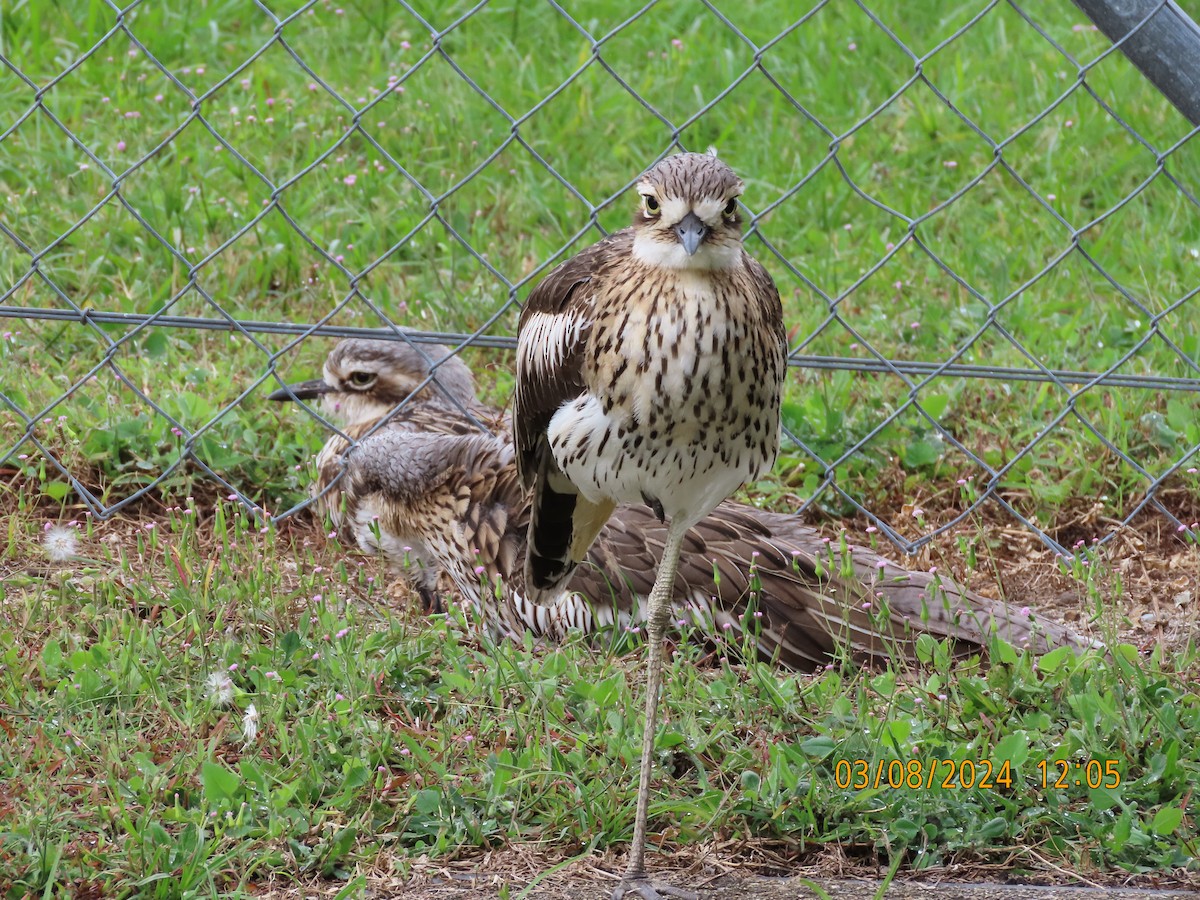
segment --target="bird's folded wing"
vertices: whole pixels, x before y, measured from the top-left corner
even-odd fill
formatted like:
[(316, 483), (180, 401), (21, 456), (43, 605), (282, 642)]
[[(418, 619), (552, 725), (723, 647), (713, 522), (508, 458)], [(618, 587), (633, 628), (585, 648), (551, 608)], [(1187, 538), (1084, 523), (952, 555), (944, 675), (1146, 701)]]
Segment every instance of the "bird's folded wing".
[(531, 293), (523, 308), (518, 327), (517, 373), (513, 420), (519, 471), (525, 486), (532, 486), (540, 468), (545, 447), (544, 436), (551, 419), (562, 405), (578, 397), (585, 387), (582, 375), (582, 356), (591, 327), (592, 295), (587, 289), (596, 273), (627, 252), (631, 238), (627, 232), (617, 232), (566, 261), (547, 275)]

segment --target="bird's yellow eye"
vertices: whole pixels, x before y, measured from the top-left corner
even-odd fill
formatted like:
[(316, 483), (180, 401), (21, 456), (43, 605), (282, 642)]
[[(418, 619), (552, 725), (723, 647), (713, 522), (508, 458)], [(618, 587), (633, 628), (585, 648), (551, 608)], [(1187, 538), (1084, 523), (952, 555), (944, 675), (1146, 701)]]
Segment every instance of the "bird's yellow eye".
[(736, 198), (731, 198), (724, 207), (723, 213), (725, 217), (732, 217), (736, 215), (738, 208), (738, 203)]
[(659, 201), (651, 195), (643, 195), (643, 205), (647, 215), (658, 215), (661, 211), (661, 207)]
[(356, 387), (366, 387), (373, 383), (375, 379), (374, 373), (363, 371), (355, 371), (350, 374), (349, 382)]

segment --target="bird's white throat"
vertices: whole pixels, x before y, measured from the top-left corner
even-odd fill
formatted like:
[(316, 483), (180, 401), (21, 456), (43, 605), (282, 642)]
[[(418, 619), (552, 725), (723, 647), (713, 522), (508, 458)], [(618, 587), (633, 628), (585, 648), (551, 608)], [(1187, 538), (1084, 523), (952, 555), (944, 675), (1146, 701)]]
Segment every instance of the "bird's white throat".
[(635, 235), (632, 250), (634, 258), (647, 265), (658, 268), (682, 270), (711, 271), (729, 270), (737, 265), (741, 254), (741, 246), (735, 243), (704, 243), (690, 256), (681, 243), (673, 238), (660, 239), (646, 229), (639, 229)]

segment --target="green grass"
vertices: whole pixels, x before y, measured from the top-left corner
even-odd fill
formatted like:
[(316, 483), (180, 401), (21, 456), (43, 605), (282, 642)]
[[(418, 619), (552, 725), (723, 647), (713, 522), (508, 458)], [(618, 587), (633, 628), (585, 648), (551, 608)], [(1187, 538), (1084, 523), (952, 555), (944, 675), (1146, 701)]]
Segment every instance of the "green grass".
[[(169, 470), (188, 439), (128, 389), (123, 377), (196, 435), (191, 446), (207, 464), (272, 512), (304, 496), (308, 460), (324, 437), (297, 411), (264, 400), (274, 379), (254, 387), (280, 351), (284, 377), (310, 377), (331, 344), (154, 328), (6, 319), (0, 324), (0, 882), (11, 895), (211, 895), (294, 878), (352, 879), (383, 866), (404, 874), (421, 859), (538, 843), (549, 861), (629, 841), (638, 750), (638, 651), (626, 638), (599, 650), (574, 642), (556, 650), (481, 644), (455, 623), (422, 621), (397, 613), (373, 565), (289, 522), (262, 533), (192, 466), (174, 468), (136, 520), (86, 524), (80, 559), (47, 566), (42, 526), (81, 515), (68, 483), (25, 436), (27, 416), (35, 437), (107, 503), (115, 503)], [(40, 88), (78, 61), (41, 99), (118, 176), (121, 196), (173, 251), (114, 199), (66, 235), (114, 187), (102, 170), (38, 110), (0, 143), (0, 221), (38, 256), (38, 269), (80, 307), (145, 314), (170, 306), (171, 313), (356, 326), (383, 324), (363, 298), (406, 328), (513, 333), (509, 288), (433, 218), (436, 213), (512, 284), (524, 283), (588, 222), (589, 203), (606, 229), (622, 227), (632, 198), (615, 194), (670, 143), (671, 133), (595, 63), (546, 105), (537, 105), (591, 57), (591, 45), (548, 5), (492, 3), (443, 38), (439, 46), (514, 119), (522, 138), (586, 198), (568, 191), (517, 142), (461, 183), (510, 138), (505, 118), (431, 50), (419, 20), (383, 1), (318, 4), (283, 28), (283, 39), (317, 75), (359, 110), (378, 95), (387, 96), (361, 117), (362, 131), (343, 137), (353, 117), (276, 43), (201, 105), (207, 123), (282, 192), (273, 191), (197, 120), (144, 163), (142, 157), (187, 120), (191, 102), (120, 34), (89, 55), (114, 20), (106, 3), (11, 2), (0, 9), (0, 51)], [(1094, 878), (1182, 872), (1196, 855), (1196, 824), (1183, 799), (1200, 766), (1192, 650), (1037, 662), (998, 648), (1000, 665), (950, 665), (939, 647), (915, 670), (786, 678), (760, 666), (703, 660), (686, 644), (673, 661), (660, 737), (651, 830), (686, 844), (713, 830), (720, 838), (783, 840), (798, 861), (836, 842), (851, 859), (900, 865), (1008, 864), (1017, 876), (1044, 873), (1047, 863)], [(662, 4), (605, 42), (599, 53), (694, 149), (712, 144), (744, 175), (760, 230), (801, 278), (754, 238), (750, 244), (778, 281), (795, 341), (809, 353), (942, 361), (987, 323), (987, 309), (910, 239), (906, 223), (861, 199), (831, 165), (817, 170), (831, 139), (755, 71), (710, 111), (690, 121), (753, 63), (753, 52), (698, 5)], [(1081, 229), (1125, 200), (1154, 171), (1155, 158), (1081, 91), (1006, 145), (1003, 158), (1070, 224), (1064, 227), (1005, 171), (996, 171), (917, 229), (920, 240), (993, 305), (1009, 333), (1047, 367), (1103, 371), (1147, 334), (1149, 315), (1121, 295), (1079, 252), (1014, 296)], [(910, 537), (975, 498), (982, 476), (912, 407), (886, 425), (909, 388), (893, 376), (795, 371), (783, 412), (791, 429), (825, 461), (875, 432), (865, 451), (838, 465), (837, 484)], [(921, 83), (840, 142), (839, 163), (861, 189), (912, 219), (934, 210), (991, 163), (992, 150)], [(852, 4), (831, 3), (763, 56), (765, 69), (800, 105), (843, 136), (911, 76), (912, 62)], [(924, 75), (995, 141), (1008, 140), (1073, 82), (1075, 71), (1004, 4), (924, 63)], [(1066, 521), (1092, 538), (1141, 498), (1148, 482), (1075, 416), (1069, 416), (1006, 473), (1006, 498), (1046, 526)], [(1140, 196), (1085, 230), (1079, 246), (1153, 315), (1200, 285), (1197, 207), (1161, 175)], [(124, 20), (165, 68), (199, 94), (217, 84), (271, 38), (273, 23), (253, 6), (232, 0), (142, 4)], [(921, 408), (976, 454), (997, 468), (1019, 458), (1068, 398), (1056, 387), (941, 377), (920, 391)], [(1153, 476), (1200, 445), (1200, 403), (1191, 394), (1088, 390), (1074, 401), (1078, 414)], [(1017, 774), (1012, 789), (856, 789), (837, 786), (838, 760), (1011, 760)], [(1155, 147), (1165, 150), (1189, 131), (1180, 117), (1118, 54), (1097, 65), (1087, 82)], [(898, 37), (923, 55), (968, 21), (981, 5), (931, 2), (869, 4)], [(1083, 607), (1113, 636), (1125, 629), (1122, 560), (1076, 560), (1068, 573)], [(819, 489), (823, 468), (794, 446), (752, 494), (786, 508)], [(62, 307), (38, 274), (28, 278), (31, 256), (2, 236), (0, 294), (5, 304)], [(1123, 781), (1116, 789), (1036, 785), (1038, 761), (1115, 760)], [(1106, 46), (1067, 1), (1040, 5), (1038, 22), (1070, 51), (1090, 60)], [(1163, 338), (1153, 336), (1121, 373), (1194, 377)], [(782, 30), (780, 8), (751, 3), (725, 11), (751, 40), (763, 45)], [(512, 361), (502, 352), (467, 350), (492, 402), (508, 400)], [(1169, 481), (1163, 502), (1189, 522), (1200, 504), (1194, 457)], [(1194, 361), (1200, 348), (1192, 301), (1162, 318), (1159, 331)], [(0, 68), (0, 134), (35, 104), (34, 90)], [(993, 328), (965, 353), (962, 363), (1031, 364)], [(584, 28), (605, 35), (633, 11), (608, 0), (571, 5)], [(979, 519), (960, 538), (971, 567), (977, 547), (1005, 577), (1009, 559), (989, 555), (1001, 538)], [(1195, 194), (1200, 187), (1200, 150), (1195, 139), (1168, 157), (1168, 171)], [(469, 8), (461, 3), (415, 5), (440, 30)], [(229, 673), (234, 696), (218, 707), (205, 694), (206, 679)], [(261, 718), (254, 742), (245, 742), (241, 720), (252, 703)], [(841, 297), (897, 244), (880, 271)], [(850, 512), (827, 491), (829, 512)]]
[[(66, 896), (95, 889), (112, 896), (209, 896), (282, 879), (352, 879), (380, 867), (404, 875), (424, 853), (443, 858), (526, 843), (541, 844), (548, 861), (629, 841), (639, 740), (641, 649), (624, 638), (596, 649), (576, 640), (553, 650), (480, 641), (457, 619), (421, 620), (394, 608), (375, 569), (304, 529), (261, 529), (230, 502), (150, 521), (83, 525), (76, 559), (31, 570), (12, 568), (0, 588), (0, 726), (7, 732), (0, 792), (0, 873), (10, 895)], [(836, 665), (812, 677), (787, 677), (759, 664), (744, 666), (685, 642), (672, 658), (664, 697), (669, 716), (658, 735), (651, 830), (673, 844), (715, 835), (733, 841), (785, 840), (796, 861), (819, 858), (823, 846), (836, 843), (849, 860), (883, 859), (912, 870), (998, 862), (1031, 878), (1051, 865), (1097, 878), (1190, 869), (1199, 836), (1183, 796), (1200, 771), (1200, 703), (1188, 680), (1195, 654), (1139, 658), (1126, 646), (1109, 659), (1060, 651), (1037, 660), (998, 644), (992, 667), (951, 662), (945, 647), (929, 641), (920, 668), (867, 673)], [(14, 510), (5, 539), (4, 560), (42, 560), (40, 521), (31, 510)], [(1099, 558), (1075, 566), (1079, 590), (1098, 601), (1108, 578)], [(995, 767), (993, 786), (941, 784), (966, 761)], [(1057, 787), (1055, 760), (1112, 767), (1113, 773), (1074, 771)], [(900, 787), (860, 785), (863, 764), (871, 780), (881, 766)], [(221, 674), (230, 680), (224, 705), (205, 686)], [(257, 735), (247, 739), (242, 723), (252, 704), (258, 716)]]
[[(402, 326), (451, 330), (514, 332), (515, 312), (506, 281), (522, 285), (587, 223), (590, 203), (608, 230), (625, 225), (632, 202), (620, 189), (670, 143), (671, 131), (594, 62), (550, 100), (542, 102), (591, 58), (591, 44), (549, 5), (492, 3), (446, 34), (438, 46), (492, 98), (492, 106), (435, 52), (420, 21), (391, 3), (317, 4), (281, 29), (286, 45), (353, 108), (370, 107), (347, 135), (353, 116), (272, 38), (270, 18), (237, 2), (139, 5), (124, 22), (172, 76), (202, 96), (204, 119), (262, 178), (195, 120), (153, 156), (144, 157), (188, 120), (187, 96), (120, 32), (92, 50), (114, 22), (106, 4), (15, 3), (0, 15), (0, 48), (31, 81), (43, 86), (74, 64), (0, 147), (0, 189), (4, 221), (39, 258), (38, 268), (81, 308), (217, 316), (211, 301), (238, 318), (381, 326), (365, 298)], [(925, 76), (1004, 150), (1004, 159), (1043, 199), (1038, 201), (1001, 168), (918, 226), (916, 237), (986, 300), (974, 298), (906, 234), (906, 222), (863, 200), (826, 159), (832, 134), (842, 136), (837, 160), (861, 189), (906, 217), (926, 216), (989, 166), (993, 149), (919, 81), (857, 130), (856, 126), (912, 76), (912, 60), (853, 4), (831, 4), (768, 49), (758, 70), (721, 96), (754, 62), (753, 51), (703, 8), (661, 5), (603, 42), (599, 55), (697, 149), (713, 143), (747, 179), (746, 203), (795, 274), (755, 238), (749, 244), (777, 277), (795, 342), (813, 353), (868, 357), (863, 338), (889, 359), (944, 360), (985, 328), (960, 361), (1029, 367), (1032, 363), (988, 321), (988, 304), (1001, 304), (994, 319), (1045, 366), (1100, 371), (1116, 363), (1150, 332), (1150, 319), (1200, 285), (1200, 210), (1162, 174), (1124, 207), (1121, 202), (1155, 171), (1155, 156), (1079, 89), (1035, 125), (1024, 127), (1074, 83), (1076, 70), (1004, 3), (922, 64)], [(920, 407), (972, 452), (997, 469), (1017, 459), (1000, 484), (1013, 504), (1046, 522), (1071, 498), (1096, 498), (1119, 520), (1149, 485), (1121, 452), (1156, 477), (1200, 444), (1200, 407), (1193, 395), (1095, 388), (1075, 399), (1075, 411), (1023, 457), (1019, 455), (1068, 403), (1058, 387), (942, 377), (920, 391)], [(107, 500), (117, 500), (158, 475), (180, 449), (168, 423), (103, 369), (86, 381), (108, 346), (130, 330), (9, 320), (4, 395), (38, 423), (34, 432)], [(121, 342), (114, 363), (198, 438), (195, 454), (272, 509), (296, 487), (293, 479), (263, 464), (261, 424), (282, 414), (261, 401), (274, 379), (231, 408), (291, 340), (149, 329)], [(842, 376), (797, 370), (784, 414), (791, 429), (827, 462), (835, 460), (906, 403), (909, 388), (896, 376)], [(979, 469), (911, 405), (834, 472), (841, 487), (870, 507), (886, 502), (874, 473), (893, 458), (937, 492)], [(1181, 116), (1116, 53), (1090, 71), (1087, 83), (1156, 148), (1167, 149), (1189, 132)], [(971, 20), (978, 4), (886, 4), (874, 10), (912, 50), (924, 55)], [(1164, 337), (1195, 361), (1200, 335), (1189, 303), (1167, 315), (1121, 373), (1195, 377)], [(1065, 1), (1038, 10), (1039, 23), (1071, 53), (1090, 61), (1107, 45)], [(12, 305), (64, 306), (13, 247), (0, 257), (0, 287)], [(157, 239), (114, 198), (65, 238), (114, 184), (52, 121), (51, 112), (118, 176), (121, 196), (162, 239)], [(729, 14), (749, 39), (765, 45), (784, 27), (777, 11), (758, 5)], [(595, 36), (606, 35), (632, 11), (608, 1), (572, 6), (574, 17)], [(0, 74), (0, 129), (31, 108), (35, 93), (7, 70)], [(796, 449), (780, 465), (804, 498), (816, 492), (824, 466)], [(1168, 172), (1195, 195), (1200, 181), (1200, 149), (1193, 139), (1167, 157)], [(313, 435), (293, 436), (291, 415), (276, 452), (292, 465), (311, 450)], [(307, 340), (281, 359), (311, 372), (329, 344)], [(18, 412), (0, 402), (1, 452), (25, 432)], [(434, 28), (447, 28), (468, 6), (417, 5)], [(1072, 229), (1081, 229), (1079, 248), (1033, 285), (1020, 289), (1070, 243)], [(576, 197), (511, 136), (510, 118), (520, 120), (520, 138), (578, 191)], [(1199, 487), (1190, 460), (1169, 483), (1194, 499)], [(25, 443), (22, 473), (41, 483), (39, 456)], [(211, 95), (205, 94), (267, 43), (267, 50)], [(895, 256), (855, 289), (842, 296), (896, 244)], [(477, 351), (469, 361), (508, 366), (504, 354)], [(47, 492), (58, 499), (67, 487), (50, 473)], [(1145, 309), (1122, 297), (1102, 269)], [(166, 485), (187, 488), (187, 469)]]

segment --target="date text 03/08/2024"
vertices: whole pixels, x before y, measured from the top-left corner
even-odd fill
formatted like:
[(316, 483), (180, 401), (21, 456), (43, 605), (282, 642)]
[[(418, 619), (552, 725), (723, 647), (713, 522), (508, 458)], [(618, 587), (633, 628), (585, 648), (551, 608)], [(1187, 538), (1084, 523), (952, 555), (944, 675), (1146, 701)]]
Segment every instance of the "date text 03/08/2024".
[[(878, 760), (873, 762), (862, 759), (839, 759), (834, 766), (834, 781), (837, 788), (858, 790), (883, 788), (904, 789), (981, 789), (1012, 788), (1014, 781), (1020, 782), (1010, 761), (933, 759), (929, 760), (907, 759)], [(1114, 789), (1120, 785), (1122, 779), (1117, 759), (1063, 760), (1040, 760), (1035, 767), (1037, 782), (1042, 789), (1064, 789), (1072, 786)]]

